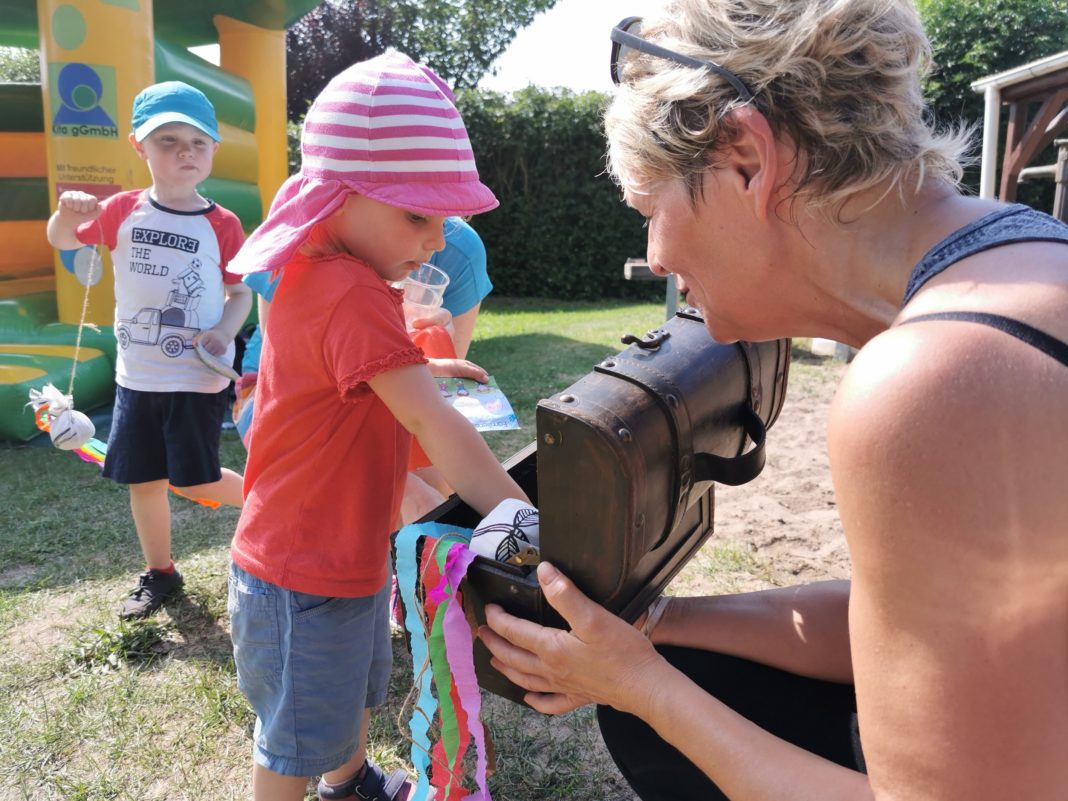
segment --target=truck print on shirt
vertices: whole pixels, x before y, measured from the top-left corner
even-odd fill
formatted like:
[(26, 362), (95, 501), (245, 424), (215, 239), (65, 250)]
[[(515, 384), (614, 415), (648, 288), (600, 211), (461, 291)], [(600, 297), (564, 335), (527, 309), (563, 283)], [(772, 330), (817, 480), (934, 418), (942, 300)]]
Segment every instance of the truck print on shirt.
[(152, 308), (143, 308), (131, 319), (120, 320), (116, 333), (118, 343), (124, 350), (132, 344), (158, 345), (164, 354), (172, 358), (180, 356), (185, 350), (193, 347), (192, 338), (199, 332), (198, 328), (185, 326), (185, 313), (174, 308), (163, 310)]
[(158, 346), (167, 357), (176, 358), (186, 350), (193, 348), (193, 339), (200, 330), (195, 310), (199, 304), (206, 286), (200, 275), (201, 261), (194, 257), (186, 270), (170, 283), (179, 285), (168, 293), (165, 308), (144, 307), (132, 318), (119, 320), (116, 329), (116, 338), (123, 351), (132, 344)]

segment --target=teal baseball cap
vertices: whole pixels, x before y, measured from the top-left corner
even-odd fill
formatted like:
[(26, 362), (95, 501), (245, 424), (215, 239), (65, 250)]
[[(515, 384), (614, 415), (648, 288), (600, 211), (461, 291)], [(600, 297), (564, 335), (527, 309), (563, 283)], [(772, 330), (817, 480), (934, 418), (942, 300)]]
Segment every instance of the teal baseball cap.
[(212, 138), (216, 143), (220, 141), (214, 107), (203, 92), (181, 81), (166, 81), (149, 86), (137, 95), (133, 103), (132, 124), (135, 140), (141, 142), (158, 127), (167, 123), (180, 122), (194, 126)]

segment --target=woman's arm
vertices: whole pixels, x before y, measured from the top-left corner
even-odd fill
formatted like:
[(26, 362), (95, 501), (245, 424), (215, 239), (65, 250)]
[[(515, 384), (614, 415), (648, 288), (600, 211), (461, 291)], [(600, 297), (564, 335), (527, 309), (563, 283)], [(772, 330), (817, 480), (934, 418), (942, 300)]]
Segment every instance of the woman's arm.
[(653, 643), (697, 648), (736, 656), (813, 678), (847, 683), (852, 681), (848, 631), (849, 581), (826, 581), (813, 584), (732, 595), (669, 599), (662, 618), (649, 635)]

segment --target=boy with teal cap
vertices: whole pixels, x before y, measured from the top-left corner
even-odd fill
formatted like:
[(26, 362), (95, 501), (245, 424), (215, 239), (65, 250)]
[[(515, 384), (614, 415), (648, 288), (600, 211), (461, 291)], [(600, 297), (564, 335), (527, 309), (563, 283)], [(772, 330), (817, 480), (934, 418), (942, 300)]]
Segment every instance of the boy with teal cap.
[(48, 225), (48, 241), (60, 250), (103, 244), (110, 248), (115, 271), (117, 361), (115, 406), (102, 475), (129, 486), (131, 511), (147, 567), (119, 613), (124, 619), (152, 615), (184, 583), (171, 558), (171, 524), (168, 483), (194, 497), (240, 507), (242, 476), (219, 465), (220, 428), (228, 404), (228, 379), (206, 367), (194, 351), (198, 345), (227, 364), (234, 362), (234, 338), (251, 309), (251, 291), (224, 269), (245, 239), (238, 217), (198, 193), (197, 186), (209, 177), (220, 139), (214, 109), (206, 95), (188, 84), (172, 80), (147, 87), (133, 100), (131, 144), (151, 172), (152, 186), (100, 199), (82, 191), (64, 191)]

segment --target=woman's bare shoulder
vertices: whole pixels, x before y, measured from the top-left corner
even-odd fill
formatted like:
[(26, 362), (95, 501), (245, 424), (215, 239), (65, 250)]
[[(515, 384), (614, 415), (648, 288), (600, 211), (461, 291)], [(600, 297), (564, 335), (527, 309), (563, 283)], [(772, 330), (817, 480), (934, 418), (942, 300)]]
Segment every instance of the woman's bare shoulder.
[(850, 629), (864, 744), (876, 797), (940, 798), (1056, 798), (1068, 780), (1058, 733), (1068, 727), (1068, 693), (1062, 666), (1068, 663), (1068, 640), (1050, 633), (1068, 631), (1068, 552), (1067, 521), (1068, 431), (1068, 368), (999, 331), (972, 324), (938, 322), (900, 326), (873, 339), (854, 359), (833, 404), (829, 433), (832, 474), (853, 565)]
[[(1068, 493), (1062, 492), (1068, 463), (1068, 414), (1068, 366), (1004, 332), (971, 322), (933, 321), (895, 327), (876, 337), (857, 354), (838, 391), (830, 413), (829, 442), (832, 468), (838, 493), (861, 492), (875, 500), (889, 493), (902, 496), (918, 520), (951, 522), (984, 530), (1017, 524), (1026, 519), (1037, 536), (1056, 523), (1055, 511), (1068, 512)], [(1029, 507), (1021, 518), (1020, 505)]]

